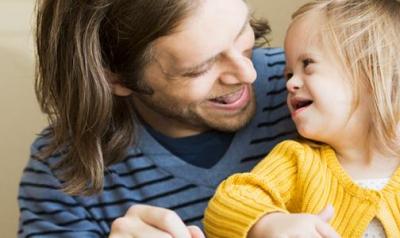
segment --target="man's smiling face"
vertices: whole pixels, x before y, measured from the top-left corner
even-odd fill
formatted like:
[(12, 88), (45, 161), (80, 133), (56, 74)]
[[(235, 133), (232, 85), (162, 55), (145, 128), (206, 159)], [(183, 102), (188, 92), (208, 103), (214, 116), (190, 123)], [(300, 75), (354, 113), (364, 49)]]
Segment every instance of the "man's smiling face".
[(137, 111), (144, 120), (156, 129), (168, 128), (164, 133), (173, 136), (193, 135), (211, 129), (215, 129), (223, 131), (235, 131), (245, 125), (255, 113), (255, 100), (251, 83), (256, 79), (256, 73), (251, 60), (252, 50), (254, 43), (254, 33), (249, 23), (249, 9), (243, 0), (207, 0), (201, 2), (189, 17), (185, 19), (173, 34), (163, 37), (156, 41), (153, 47), (153, 59), (144, 70), (144, 82), (155, 92), (151, 95), (134, 94), (134, 100)]

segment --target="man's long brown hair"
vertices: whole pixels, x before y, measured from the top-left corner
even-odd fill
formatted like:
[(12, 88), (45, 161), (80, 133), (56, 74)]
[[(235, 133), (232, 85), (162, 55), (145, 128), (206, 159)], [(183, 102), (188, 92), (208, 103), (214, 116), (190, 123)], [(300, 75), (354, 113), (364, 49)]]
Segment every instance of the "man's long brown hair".
[[(135, 142), (134, 107), (131, 98), (113, 95), (110, 86), (110, 74), (116, 74), (123, 85), (137, 92), (151, 93), (151, 89), (147, 88), (142, 79), (143, 69), (151, 59), (151, 45), (157, 39), (172, 33), (179, 23), (193, 11), (199, 2), (194, 0), (39, 0), (37, 7), (36, 45), (37, 59), (35, 86), (37, 97), (43, 112), (48, 115), (50, 126), (50, 145), (39, 154), (43, 160), (56, 151), (64, 150), (62, 160), (55, 168), (63, 183), (64, 192), (73, 195), (83, 194), (88, 195), (102, 191), (105, 167), (123, 159), (128, 146)], [(270, 30), (266, 22), (252, 21), (257, 39), (263, 39)]]

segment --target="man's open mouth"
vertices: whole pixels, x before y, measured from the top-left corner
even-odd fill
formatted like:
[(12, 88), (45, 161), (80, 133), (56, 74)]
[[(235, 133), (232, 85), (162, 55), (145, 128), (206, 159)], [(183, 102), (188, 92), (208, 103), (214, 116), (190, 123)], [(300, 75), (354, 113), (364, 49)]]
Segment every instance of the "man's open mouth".
[(251, 92), (250, 85), (244, 85), (243, 87), (238, 90), (231, 93), (216, 97), (212, 98), (208, 100), (210, 103), (209, 105), (215, 109), (222, 110), (226, 112), (229, 111), (236, 112), (245, 108), (247, 104), (248, 105), (251, 100)]
[(232, 104), (238, 101), (242, 96), (244, 92), (244, 90), (246, 90), (244, 86), (242, 89), (237, 91), (233, 93), (218, 97), (210, 99), (212, 102), (226, 105), (228, 104)]

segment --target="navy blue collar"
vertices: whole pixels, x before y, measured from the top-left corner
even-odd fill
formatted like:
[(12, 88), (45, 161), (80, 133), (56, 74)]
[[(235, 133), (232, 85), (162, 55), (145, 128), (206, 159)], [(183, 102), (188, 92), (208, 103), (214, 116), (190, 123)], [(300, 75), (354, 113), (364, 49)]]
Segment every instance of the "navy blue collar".
[(182, 160), (197, 167), (210, 168), (217, 163), (223, 156), (229, 147), (235, 134), (233, 133), (227, 133), (214, 130), (205, 132), (200, 134), (181, 138), (173, 138), (165, 135), (155, 130), (148, 125), (143, 123), (148, 133), (164, 147), (173, 154)]

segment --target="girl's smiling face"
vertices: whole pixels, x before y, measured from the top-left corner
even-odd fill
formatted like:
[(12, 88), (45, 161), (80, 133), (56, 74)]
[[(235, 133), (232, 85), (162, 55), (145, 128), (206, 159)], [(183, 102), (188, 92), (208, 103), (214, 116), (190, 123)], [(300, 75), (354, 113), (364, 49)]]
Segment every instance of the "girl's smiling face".
[(352, 87), (351, 79), (346, 72), (344, 67), (337, 59), (332, 52), (324, 47), (321, 41), (321, 32), (319, 27), (314, 23), (322, 20), (317, 17), (312, 15), (297, 20), (292, 23), (287, 33), (285, 41), (285, 48), (287, 64), (285, 72), (287, 80), (288, 97), (287, 102), (298, 131), (302, 136), (309, 139), (323, 142), (335, 146), (346, 142), (353, 138), (361, 138), (365, 137), (369, 130), (370, 123), (369, 99), (365, 89), (360, 89), (357, 96)]

